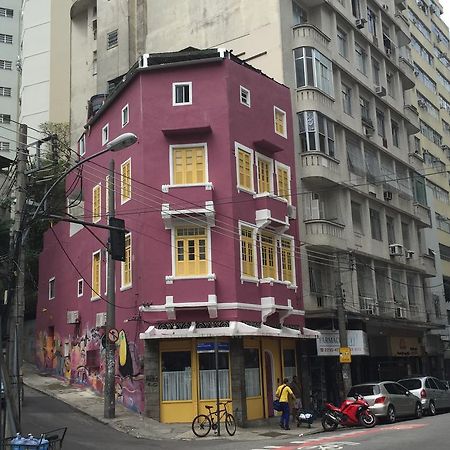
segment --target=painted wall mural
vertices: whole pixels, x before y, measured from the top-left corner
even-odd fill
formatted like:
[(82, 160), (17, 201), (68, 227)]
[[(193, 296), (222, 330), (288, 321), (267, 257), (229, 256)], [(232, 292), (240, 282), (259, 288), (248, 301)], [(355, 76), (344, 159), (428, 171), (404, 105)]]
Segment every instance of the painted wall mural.
[[(105, 369), (105, 348), (104, 344), (105, 336), (96, 328), (86, 328), (81, 335), (78, 331), (75, 336), (62, 336), (50, 326), (46, 331), (39, 331), (37, 337), (36, 351), (37, 365), (41, 370), (48, 372), (71, 383), (85, 386), (93, 389), (99, 393), (103, 392)], [(126, 331), (121, 330), (116, 345), (116, 400), (132, 410), (138, 412), (144, 412), (144, 394), (142, 357), (135, 342), (128, 340)]]

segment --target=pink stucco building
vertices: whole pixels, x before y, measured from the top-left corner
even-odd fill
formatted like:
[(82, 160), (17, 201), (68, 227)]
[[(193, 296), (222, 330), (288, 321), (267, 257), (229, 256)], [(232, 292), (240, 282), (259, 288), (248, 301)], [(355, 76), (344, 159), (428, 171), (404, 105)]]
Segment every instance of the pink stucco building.
[[(304, 322), (300, 283), (300, 245), (296, 215), (297, 204), (290, 90), (221, 49), (203, 50), (188, 49), (178, 53), (144, 55), (107, 98), (100, 110), (88, 120), (85, 132), (79, 142), (80, 159), (101, 151), (110, 140), (127, 131), (138, 135), (138, 143), (117, 153), (107, 153), (87, 163), (67, 180), (69, 213), (86, 221), (107, 224), (107, 166), (112, 157), (116, 166), (116, 216), (126, 220), (126, 262), (116, 264), (116, 326), (120, 332), (117, 344), (117, 398), (127, 406), (164, 422), (186, 422), (215, 398), (215, 366), (212, 351), (214, 339), (220, 343), (220, 396), (230, 400), (239, 422), (273, 415), (271, 402), (278, 379), (298, 373), (298, 350)], [(40, 261), (39, 296), (37, 314), (37, 365), (73, 382), (85, 384), (102, 392), (104, 351), (102, 343), (106, 308), (106, 231), (60, 222), (46, 233)]]

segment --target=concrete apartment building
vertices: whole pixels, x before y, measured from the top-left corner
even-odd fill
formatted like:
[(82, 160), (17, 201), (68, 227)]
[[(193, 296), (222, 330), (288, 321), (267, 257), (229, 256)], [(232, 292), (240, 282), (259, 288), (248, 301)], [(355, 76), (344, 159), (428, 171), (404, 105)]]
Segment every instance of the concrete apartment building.
[(443, 9), (442, 4), (437, 1), (409, 0), (407, 16), (410, 22), (411, 42), (411, 54), (414, 61), (414, 68), (416, 79), (416, 92), (421, 131), (414, 138), (413, 156), (423, 163), (427, 179), (428, 202), (431, 208), (432, 228), (425, 233), (427, 246), (436, 253), (436, 276), (428, 280), (432, 295), (432, 303), (437, 319), (447, 328), (435, 332), (442, 335), (445, 354), (446, 373), (449, 374), (450, 366), (449, 337), (450, 333), (450, 244), (449, 177), (450, 145), (450, 57), (448, 53), (450, 49), (449, 28), (441, 19)]
[(38, 129), (43, 122), (69, 122), (69, 106), (70, 98), (69, 94), (70, 38), (70, 0), (22, 0), (21, 48), (20, 63), (22, 76), (20, 82), (20, 122), (29, 125), (29, 142), (34, 142), (40, 136), (30, 128)]
[[(409, 13), (405, 2), (394, 0), (379, 1), (361, 0), (267, 0), (258, 2), (183, 0), (168, 2), (158, 0), (113, 2), (87, 0), (74, 2), (71, 11), (72, 29), (71, 110), (72, 142), (82, 136), (86, 113), (86, 103), (90, 96), (106, 94), (126, 71), (140, 49), (150, 52), (177, 50), (191, 46), (199, 48), (222, 46), (291, 88), (294, 118), (294, 137), (296, 148), (297, 188), (306, 326), (321, 331), (323, 337), (304, 345), (301, 367), (305, 391), (331, 399), (338, 394), (332, 389), (342, 381), (334, 378), (339, 362), (327, 355), (336, 355), (336, 301), (343, 295), (353, 344), (352, 377), (356, 382), (379, 378), (395, 378), (423, 372), (443, 377), (443, 346), (439, 336), (428, 331), (443, 324), (444, 304), (434, 302), (432, 288), (436, 274), (435, 254), (425, 231), (433, 225), (426, 190), (423, 161), (415, 156), (415, 134), (421, 130), (414, 86), (417, 80), (410, 50)], [(96, 97), (91, 105), (104, 97)]]
[(20, 0), (2, 0), (0, 3), (0, 128), (0, 155), (13, 160), (15, 156), (16, 140), (16, 123), (18, 115), (18, 72), (16, 68), (16, 63), (18, 59), (20, 43), (19, 33), (20, 21)]

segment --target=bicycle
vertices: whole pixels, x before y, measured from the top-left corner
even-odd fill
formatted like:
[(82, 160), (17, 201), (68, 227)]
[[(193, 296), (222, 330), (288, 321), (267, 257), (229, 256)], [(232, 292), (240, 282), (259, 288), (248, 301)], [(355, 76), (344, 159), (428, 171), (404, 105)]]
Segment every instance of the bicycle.
[[(206, 437), (212, 428), (215, 432), (218, 428), (217, 417), (217, 409), (213, 413), (212, 410), (216, 407), (207, 405), (204, 407), (208, 410), (208, 414), (200, 414), (195, 417), (192, 422), (192, 430), (194, 434), (198, 437)], [(231, 401), (227, 401), (219, 403), (224, 408), (219, 410), (219, 419), (221, 422), (224, 417), (225, 426), (226, 430), (230, 436), (234, 435), (236, 431), (236, 422), (234, 416), (228, 412), (226, 407), (228, 403), (231, 403)]]

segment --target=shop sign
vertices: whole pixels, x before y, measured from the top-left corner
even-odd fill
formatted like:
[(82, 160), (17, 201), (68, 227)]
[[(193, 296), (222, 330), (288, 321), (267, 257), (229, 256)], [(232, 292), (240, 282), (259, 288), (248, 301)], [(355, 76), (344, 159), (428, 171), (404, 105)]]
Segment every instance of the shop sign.
[[(211, 353), (215, 352), (215, 347), (214, 342), (208, 342), (204, 343), (198, 343), (197, 346), (197, 353)], [(218, 343), (218, 352), (229, 352), (229, 343), (225, 343), (221, 342), (223, 343)]]
[(401, 356), (405, 357), (416, 356), (421, 356), (422, 353), (418, 338), (416, 337), (391, 337), (391, 348), (392, 356)]
[[(338, 331), (324, 330), (318, 330), (320, 333), (316, 340), (317, 352), (318, 356), (340, 356), (340, 346), (339, 333)], [(367, 335), (363, 330), (348, 330), (347, 333), (348, 346), (351, 351), (351, 355), (355, 356), (360, 355), (369, 355), (369, 349)]]

